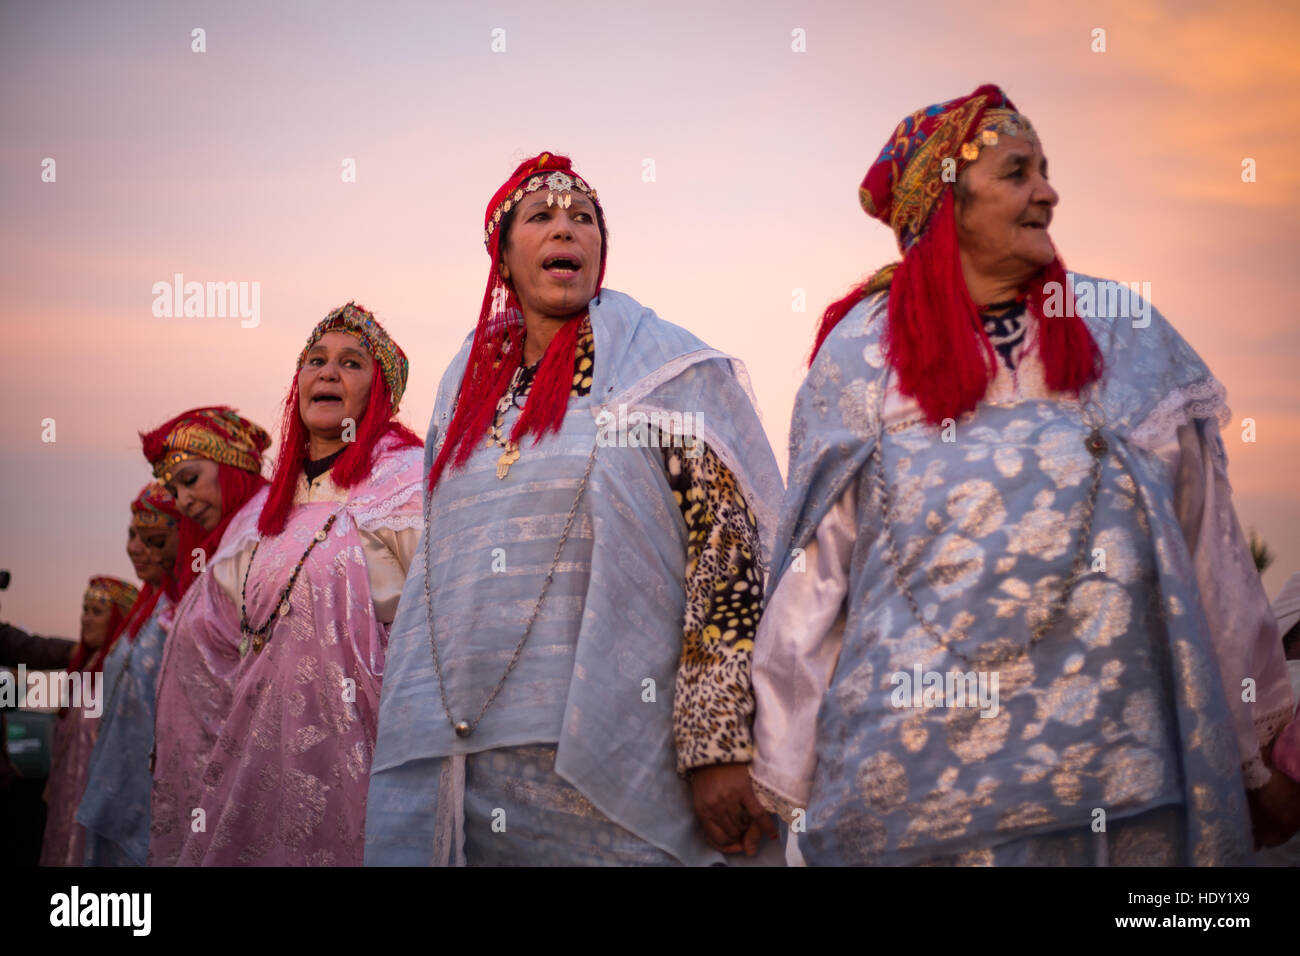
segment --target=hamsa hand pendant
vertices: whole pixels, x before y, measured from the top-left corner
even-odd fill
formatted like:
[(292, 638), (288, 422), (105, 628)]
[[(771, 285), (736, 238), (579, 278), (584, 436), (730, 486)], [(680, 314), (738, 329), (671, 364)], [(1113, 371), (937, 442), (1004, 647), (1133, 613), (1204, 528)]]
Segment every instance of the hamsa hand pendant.
[(519, 445), (515, 442), (511, 440), (497, 461), (497, 475), (498, 479), (504, 479), (508, 474), (510, 466), (519, 459), (520, 455)]

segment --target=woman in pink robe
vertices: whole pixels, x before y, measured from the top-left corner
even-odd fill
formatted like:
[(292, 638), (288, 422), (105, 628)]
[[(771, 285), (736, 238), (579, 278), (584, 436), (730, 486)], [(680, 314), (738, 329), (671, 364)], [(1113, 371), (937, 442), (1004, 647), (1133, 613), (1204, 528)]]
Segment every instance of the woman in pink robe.
[(362, 865), (366, 799), (377, 728), (381, 678), (388, 632), (421, 528), (422, 442), (394, 419), (406, 383), (408, 363), (403, 353), (366, 309), (351, 303), (331, 313), (314, 329), (300, 357), (287, 400), (276, 472), (256, 525), (227, 540), (236, 556), (219, 570), (241, 618), (232, 705), (206, 765), (200, 815), (207, 825), (189, 828), (179, 861), (183, 865)]
[(40, 866), (81, 866), (84, 859), (85, 829), (74, 820), (86, 785), (88, 766), (99, 726), (99, 715), (104, 703), (102, 667), (113, 638), (120, 634), (138, 590), (123, 580), (106, 576), (92, 577), (84, 597), (81, 621), (81, 642), (73, 651), (66, 674), (78, 681), (75, 693), (57, 702), (60, 708), (53, 735), (51, 769), (45, 793), (47, 816), (40, 860)]
[(262, 454), (271, 442), (266, 431), (223, 406), (193, 409), (141, 436), (145, 457), (176, 500), (182, 515), (175, 577), (180, 595), (160, 664), (152, 768), (151, 823), (148, 862), (154, 866), (175, 865), (189, 828), (204, 826), (198, 810), (206, 761), (230, 706), (235, 671), (237, 663), (238, 613), (219, 577), (232, 551), (226, 542), (237, 539), (256, 522), (267, 484), (261, 474)]

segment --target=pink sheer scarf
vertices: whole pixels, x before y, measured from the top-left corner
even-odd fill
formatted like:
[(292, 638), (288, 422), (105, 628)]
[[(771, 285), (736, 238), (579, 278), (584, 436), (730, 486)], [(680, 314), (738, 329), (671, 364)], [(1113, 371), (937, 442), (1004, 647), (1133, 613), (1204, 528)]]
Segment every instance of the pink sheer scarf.
[(278, 612), (281, 594), (299, 560), (332, 514), (338, 516), (328, 534), (311, 549), (288, 600), (290, 612), (276, 621), (259, 653), (250, 650), (240, 662), (230, 712), (205, 768), (203, 804), (207, 830), (187, 833), (180, 865), (359, 865), (363, 863), (365, 807), (375, 740), (388, 627), (376, 618), (360, 531), (384, 528), (402, 530), (420, 526), (422, 449), (383, 446), (368, 482), (353, 489), (348, 501), (295, 504), (282, 534), (262, 539), (250, 567), (245, 594), (249, 623), (257, 629)]
[(160, 665), (155, 732), (155, 760), (151, 807), (151, 829), (148, 861), (151, 866), (176, 866), (182, 845), (191, 828), (201, 825), (194, 812), (200, 805), (206, 761), (230, 708), (238, 663), (239, 612), (221, 586), (211, 569), (234, 556), (233, 543), (242, 540), (255, 525), (267, 492), (265, 488), (254, 495), (232, 519), (207, 570), (195, 580), (177, 606)]

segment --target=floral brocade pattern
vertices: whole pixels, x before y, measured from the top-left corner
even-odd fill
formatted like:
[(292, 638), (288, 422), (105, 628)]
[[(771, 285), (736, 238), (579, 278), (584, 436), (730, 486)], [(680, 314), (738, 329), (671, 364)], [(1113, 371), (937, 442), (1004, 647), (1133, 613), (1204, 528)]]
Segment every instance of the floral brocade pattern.
[(213, 567), (230, 557), (233, 543), (253, 531), (267, 494), (264, 488), (247, 501), (227, 527), (221, 547), (178, 604), (159, 668), (154, 734), (154, 757), (148, 862), (151, 866), (175, 866), (203, 793), (203, 772), (231, 703), (238, 662), (239, 612), (218, 582)]
[[(1150, 541), (1133, 532), (1132, 501), (1113, 485), (1122, 468), (1116, 459), (1107, 460), (1094, 530), (1108, 557), (1105, 570), (1088, 573), (1071, 594), (1066, 619), (1026, 656), (995, 665), (978, 664), (1009, 646), (1028, 646), (1032, 629), (1059, 590), (1077, 546), (1089, 458), (1077, 407), (1034, 401), (1013, 408), (983, 409), (956, 442), (943, 442), (935, 429), (919, 425), (886, 437), (893, 525), (904, 573), (924, 613), (937, 624), (946, 646), (937, 645), (912, 617), (893, 583), (877, 534), (863, 532), (855, 559), (865, 580), (878, 580), (854, 630), (866, 639), (847, 642), (823, 709), (821, 732), (833, 757), (819, 762), (808, 841), (816, 854), (820, 825), (834, 831), (863, 858), (925, 856), (921, 849), (957, 844), (968, 834), (1086, 826), (1093, 807), (1121, 814), (1177, 800), (1177, 759), (1171, 735), (1171, 703), (1162, 694), (1158, 611), (1145, 596), (1155, 591)], [(987, 680), (997, 679), (997, 708), (898, 706), (898, 674), (972, 672), (955, 649)], [(877, 515), (880, 505), (863, 485), (864, 515)], [(851, 738), (841, 737), (849, 725), (859, 728)]]
[[(839, 659), (820, 707), (815, 734), (816, 761), (800, 848), (809, 864), (1029, 861), (1058, 856), (1081, 859), (1095, 848), (1086, 838), (1099, 810), (1108, 822), (1159, 821), (1130, 830), (1124, 840), (1158, 846), (1154, 859), (1206, 865), (1247, 863), (1251, 847), (1234, 726), (1165, 463), (1135, 439), (1165, 395), (1182, 394), (1210, 373), (1157, 312), (1149, 328), (1118, 341), (1119, 323), (1091, 323), (1108, 365), (1095, 399), (1107, 445), (1086, 559), (1057, 624), (1022, 654), (1045, 610), (1057, 600), (1079, 547), (1090, 480), (1084, 411), (1079, 402), (1038, 398), (982, 404), (955, 424), (955, 441), (912, 419), (884, 428), (882, 440), (898, 571), (918, 606), (909, 606), (885, 550), (873, 471), (884, 364), (878, 349), (886, 298), (865, 302), (828, 338), (796, 402), (788, 498), (778, 538), (776, 582), (850, 483), (855, 485), (859, 526), (848, 574), (848, 614)], [(933, 674), (998, 679), (991, 705), (899, 690)], [(933, 625), (939, 640), (917, 621), (916, 613)]]
[(366, 796), (378, 725), (378, 712), (388, 627), (376, 618), (364, 549), (356, 523), (357, 511), (374, 501), (404, 497), (399, 492), (415, 487), (402, 510), (418, 515), (422, 457), (420, 449), (382, 447), (367, 482), (352, 491), (346, 504), (328, 501), (295, 504), (283, 533), (262, 539), (248, 572), (245, 594), (249, 621), (258, 626), (278, 613), (281, 593), (295, 566), (331, 515), (338, 514), (329, 532), (310, 551), (288, 599), (288, 613), (276, 618), (262, 649), (240, 658), (230, 709), (203, 771), (201, 808), (206, 816), (206, 830), (188, 833), (178, 861), (181, 865), (359, 866), (363, 863)]

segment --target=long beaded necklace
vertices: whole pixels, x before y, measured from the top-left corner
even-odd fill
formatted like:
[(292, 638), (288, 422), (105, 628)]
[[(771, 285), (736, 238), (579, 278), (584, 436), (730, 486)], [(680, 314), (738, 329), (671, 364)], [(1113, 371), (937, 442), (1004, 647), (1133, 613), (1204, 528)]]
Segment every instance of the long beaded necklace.
[(261, 535), (255, 544), (247, 566), (241, 587), (241, 622), (240, 626), (242, 638), (239, 645), (240, 658), (246, 656), (250, 646), (254, 653), (260, 653), (270, 631), (277, 619), (287, 616), (292, 608), (288, 598), (307, 558), (316, 545), (326, 540), (328, 534), (340, 512), (336, 510), (328, 519), (323, 527), (315, 533), (307, 548), (296, 564), (289, 580), (282, 590), (278, 602), (278, 607), (261, 627), (253, 628), (249, 622), (246, 606), (246, 586), (253, 562), (262, 541)]
[(430, 543), (431, 513), (431, 493), (425, 492), (423, 512), (425, 532), (424, 536), (424, 605), (427, 617), (430, 646), (442, 704), (448, 722), (458, 737), (468, 738), (479, 724), (487, 710), (499, 694), (519, 659), (539, 614), (541, 606), (548, 591), (589, 481), (599, 445), (599, 435), (591, 450), (573, 502), (570, 508), (551, 563), (522, 635), (501, 677), (473, 720), (454, 718), (447, 700), (439, 653), (433, 633), (434, 615), (430, 577), (431, 561)]
[(1004, 648), (978, 660), (971, 659), (949, 644), (933, 623), (924, 616), (904, 574), (890, 519), (891, 506), (884, 457), (884, 398), (888, 391), (888, 369), (882, 381), (876, 412), (876, 447), (872, 456), (875, 467), (870, 470), (880, 503), (885, 556), (892, 569), (895, 583), (907, 602), (914, 618), (936, 644), (970, 667), (979, 667), (1021, 659), (1056, 626), (1067, 607), (1073, 590), (1082, 574), (1092, 536), (1092, 523), (1099, 494), (1104, 458), (1110, 446), (1101, 432), (1103, 424), (1095, 398), (1095, 385), (1084, 405), (1084, 424), (1091, 429), (1082, 441), (1092, 457), (1089, 494), (1085, 501), (1078, 546), (1070, 571), (1046, 617), (1031, 629), (1031, 638), (1028, 644)]

